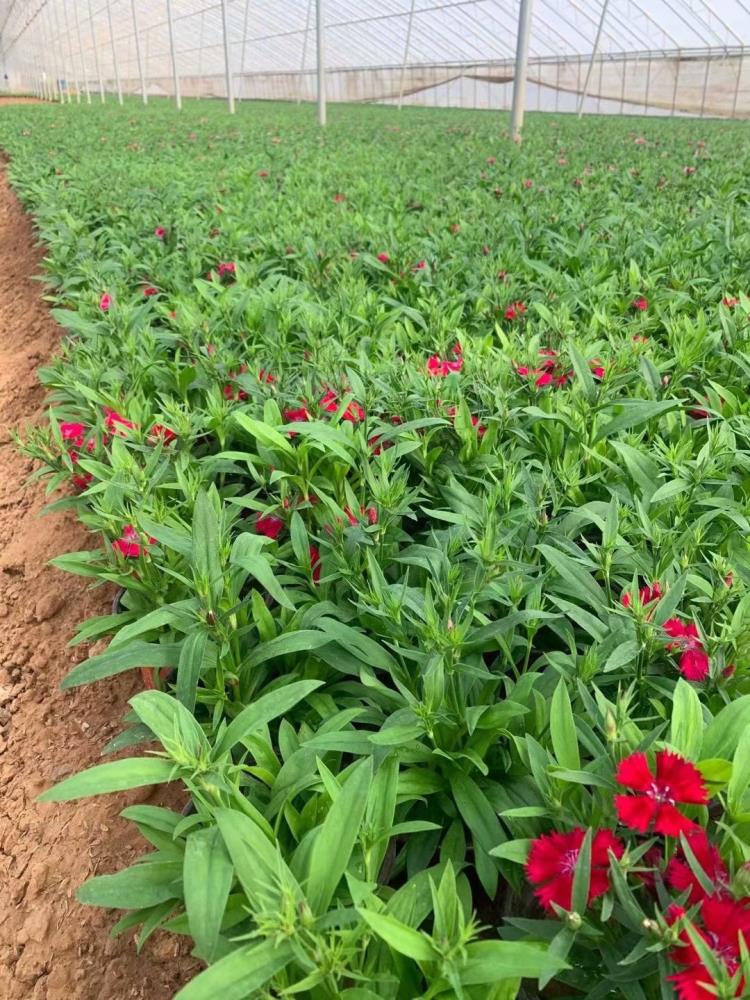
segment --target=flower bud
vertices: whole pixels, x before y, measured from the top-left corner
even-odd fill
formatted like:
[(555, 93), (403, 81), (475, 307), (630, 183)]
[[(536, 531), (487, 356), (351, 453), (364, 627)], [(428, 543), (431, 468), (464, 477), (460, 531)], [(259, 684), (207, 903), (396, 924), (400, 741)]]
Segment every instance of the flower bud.
[(573, 911), (567, 914), (566, 923), (568, 928), (574, 931), (578, 931), (582, 925), (582, 918), (577, 912)]

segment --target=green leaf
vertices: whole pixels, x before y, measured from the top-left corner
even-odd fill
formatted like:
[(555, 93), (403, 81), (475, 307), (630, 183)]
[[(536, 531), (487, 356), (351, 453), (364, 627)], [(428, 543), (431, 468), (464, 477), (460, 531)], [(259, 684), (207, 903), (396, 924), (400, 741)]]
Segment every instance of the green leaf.
[(520, 864), (525, 865), (527, 861), (531, 845), (533, 841), (530, 839), (517, 839), (509, 841), (494, 848), (489, 852), (491, 856), (511, 861)]
[(221, 542), (219, 520), (217, 512), (218, 496), (213, 486), (210, 493), (201, 489), (196, 498), (192, 526), (192, 561), (200, 596), (206, 600), (211, 608), (215, 608), (223, 591), (223, 578), (220, 551)]
[(750, 782), (750, 726), (740, 736), (733, 758), (732, 772), (727, 791), (729, 811), (732, 816), (740, 814), (743, 810), (743, 801)]
[(314, 914), (321, 915), (328, 909), (337, 887), (348, 866), (354, 846), (357, 841), (372, 779), (372, 764), (370, 759), (365, 759), (353, 767), (316, 835), (311, 852), (307, 885), (307, 897)]
[(584, 395), (588, 402), (592, 402), (596, 399), (597, 389), (591, 371), (591, 367), (579, 352), (574, 343), (568, 342), (566, 346), (577, 378), (581, 385)]
[(593, 444), (624, 430), (632, 430), (641, 426), (651, 420), (682, 407), (682, 401), (676, 400), (653, 401), (634, 399), (623, 399), (614, 404), (621, 408), (621, 412), (597, 432)]
[(243, 668), (250, 669), (276, 657), (294, 653), (312, 651), (332, 642), (330, 635), (318, 630), (299, 630), (282, 634), (264, 643), (260, 643), (242, 663)]
[(580, 767), (580, 759), (575, 721), (565, 678), (561, 677), (553, 695), (550, 710), (550, 732), (552, 744), (556, 759), (562, 767), (577, 771)]
[(179, 862), (141, 862), (111, 875), (97, 876), (87, 880), (76, 892), (76, 897), (81, 903), (109, 908), (140, 909), (153, 906), (168, 900), (177, 900), (182, 896), (181, 879), (181, 867)]
[(538, 544), (537, 548), (554, 569), (565, 581), (571, 593), (590, 607), (596, 610), (602, 610), (606, 604), (604, 593), (583, 564), (557, 549), (545, 544)]
[(129, 702), (141, 722), (148, 726), (169, 753), (173, 748), (178, 751), (177, 756), (181, 761), (186, 753), (197, 762), (208, 757), (209, 743), (200, 725), (193, 715), (175, 698), (161, 691), (149, 690), (135, 695)]
[(294, 956), (293, 946), (285, 940), (277, 944), (273, 939), (261, 943), (242, 946), (231, 952), (197, 976), (175, 995), (174, 1000), (245, 1000), (259, 991), (291, 962)]
[(262, 696), (242, 710), (232, 721), (215, 747), (214, 752), (214, 759), (218, 759), (227, 753), (243, 739), (280, 715), (285, 715), (295, 705), (321, 686), (324, 682), (315, 680), (294, 682)]
[(419, 962), (429, 962), (437, 960), (439, 955), (428, 937), (423, 933), (403, 923), (390, 915), (365, 909), (358, 909), (359, 913), (376, 934), (391, 948), (395, 951)]
[(205, 631), (193, 631), (183, 642), (179, 658), (175, 688), (176, 697), (185, 707), (188, 711), (193, 712), (195, 708), (198, 686), (201, 675), (206, 671), (215, 667), (218, 657), (218, 648)]
[(67, 689), (119, 674), (127, 670), (143, 667), (159, 668), (173, 667), (177, 664), (181, 648), (181, 644), (153, 644), (136, 641), (124, 647), (118, 647), (95, 656), (73, 668), (61, 682), (61, 689)]
[(615, 648), (606, 661), (603, 668), (603, 672), (609, 672), (621, 669), (635, 660), (639, 654), (640, 650), (639, 644), (634, 640), (627, 640), (615, 647)]
[(515, 941), (482, 940), (470, 942), (465, 949), (466, 960), (460, 971), (461, 984), (469, 986), (488, 984), (507, 978), (538, 978), (544, 974), (554, 973), (569, 968), (568, 964), (562, 959), (550, 953), (544, 945)]
[(190, 931), (196, 945), (197, 954), (210, 964), (216, 956), (220, 930), (233, 878), (233, 866), (226, 849), (218, 826), (193, 831), (188, 835), (185, 847), (183, 876), (185, 904)]
[(235, 422), (246, 431), (263, 446), (289, 454), (294, 454), (294, 449), (288, 438), (274, 428), (243, 413), (235, 413), (234, 418)]
[(703, 740), (703, 715), (700, 699), (693, 685), (681, 677), (674, 688), (671, 724), (669, 741), (675, 750), (690, 760), (697, 761), (700, 757)]
[(591, 873), (592, 829), (588, 828), (581, 844), (576, 862), (571, 895), (571, 910), (580, 914), (585, 913), (588, 903)]
[(100, 794), (126, 790), (171, 781), (175, 774), (175, 767), (172, 762), (162, 758), (145, 757), (143, 758), (128, 758), (95, 766), (66, 779), (41, 794), (37, 800), (42, 802), (65, 801)]
[(704, 731), (702, 754), (707, 758), (721, 758), (727, 760), (732, 759), (743, 735), (750, 724), (750, 695), (743, 695), (724, 707), (709, 724)]

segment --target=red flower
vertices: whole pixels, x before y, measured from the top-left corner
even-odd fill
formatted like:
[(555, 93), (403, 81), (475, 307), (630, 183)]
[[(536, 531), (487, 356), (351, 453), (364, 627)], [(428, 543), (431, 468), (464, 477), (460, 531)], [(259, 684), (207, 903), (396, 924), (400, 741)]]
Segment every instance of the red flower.
[(390, 259), (389, 253), (382, 252), (377, 255), (377, 260), (384, 264), (389, 263)]
[(284, 419), (288, 422), (304, 422), (309, 421), (310, 415), (307, 409), (303, 406), (295, 408), (288, 408), (283, 411)]
[(630, 304), (631, 308), (635, 309), (637, 311), (646, 311), (648, 308), (648, 302), (645, 297), (639, 296), (634, 299)]
[(452, 223), (449, 228), (452, 234), (456, 234), (460, 232), (460, 224), (456, 223)]
[(643, 833), (651, 829), (656, 833), (676, 837), (692, 828), (694, 824), (676, 808), (676, 803), (687, 804), (707, 804), (708, 794), (701, 774), (693, 764), (677, 754), (660, 750), (656, 755), (656, 775), (652, 773), (645, 753), (637, 752), (624, 759), (619, 765), (616, 776), (618, 783), (639, 794), (634, 795), (622, 794), (615, 796), (615, 806), (621, 823)]
[(172, 429), (165, 425), (161, 424), (154, 424), (150, 430), (148, 439), (150, 443), (156, 444), (160, 440), (166, 445), (170, 444), (177, 439), (177, 435)]
[(522, 301), (517, 301), (512, 303), (505, 309), (504, 316), (506, 320), (512, 321), (524, 315), (527, 309), (526, 304)]
[(167, 232), (165, 228), (158, 225), (154, 230), (154, 234), (157, 238), (162, 239), (166, 239)]
[[(716, 958), (730, 976), (736, 974), (740, 961), (740, 937), (746, 946), (750, 946), (750, 911), (739, 901), (716, 895), (707, 897), (702, 903), (700, 913), (700, 925), (696, 928), (701, 937), (712, 950)], [(685, 928), (680, 933), (678, 946), (669, 953), (669, 959), (685, 969), (669, 977), (680, 1000), (715, 1000), (716, 992), (712, 989), (716, 984), (711, 973), (704, 965)], [(745, 995), (745, 980), (741, 980), (734, 995), (740, 997)]]
[(698, 633), (697, 626), (692, 622), (686, 625), (675, 617), (666, 621), (663, 626), (665, 632), (677, 641), (667, 644), (667, 650), (682, 650), (680, 661), (680, 669), (685, 678), (692, 681), (704, 681), (709, 674), (710, 662)]
[[(729, 875), (718, 850), (709, 840), (702, 827), (694, 826), (686, 835), (690, 848), (703, 871), (713, 884), (715, 894), (727, 894)], [(692, 906), (706, 899), (707, 895), (689, 864), (681, 847), (670, 861), (665, 872), (667, 884), (680, 894), (689, 888), (690, 892), (686, 904)]]
[[(663, 595), (661, 589), (659, 581), (655, 581), (652, 586), (646, 585), (640, 589), (639, 594), (640, 603), (644, 607), (649, 604), (660, 599)], [(621, 602), (625, 608), (630, 608), (632, 601), (632, 597), (630, 591), (626, 591), (622, 593)]]
[(276, 382), (276, 378), (269, 372), (261, 368), (259, 370), (258, 377), (259, 381), (264, 382), (268, 384), (272, 384)]
[[(483, 437), (486, 432), (487, 428), (479, 422), (479, 418), (475, 415), (471, 415), (470, 417), (472, 425), (476, 430), (479, 437)], [(454, 405), (448, 408), (448, 414), (454, 421), (457, 414), (457, 409)]]
[(270, 173), (266, 170), (262, 170), (258, 171), (257, 176), (261, 178), (268, 178), (269, 174)]
[(122, 534), (120, 538), (112, 542), (113, 549), (122, 555), (127, 558), (138, 558), (148, 545), (154, 544), (156, 539), (149, 537), (147, 543), (143, 546), (138, 532), (134, 526), (130, 524), (126, 524), (123, 528)]
[(104, 407), (105, 420), (105, 424), (109, 432), (122, 437), (126, 436), (125, 431), (129, 429), (134, 429), (136, 425), (125, 417), (109, 407)]
[(320, 553), (317, 547), (313, 545), (309, 545), (309, 555), (313, 581), (316, 585), (320, 582), (322, 565)]
[[(555, 832), (536, 838), (532, 843), (526, 866), (526, 873), (530, 882), (536, 886), (534, 893), (541, 904), (551, 911), (553, 903), (569, 911), (571, 907), (572, 887), (580, 850), (586, 831), (582, 828), (577, 828), (567, 833)], [(609, 889), (609, 850), (620, 858), (625, 848), (610, 829), (596, 831), (592, 839), (591, 852), (591, 868), (588, 900), (589, 904)]]
[(526, 189), (531, 189), (533, 186), (533, 180), (529, 179), (524, 179), (522, 183), (523, 188)]
[(722, 305), (723, 305), (729, 308), (733, 308), (739, 304), (739, 298), (735, 297), (731, 297), (727, 296), (722, 299)]
[[(342, 419), (354, 423), (364, 420), (365, 412), (361, 405), (353, 400), (347, 407), (342, 416)], [(339, 410), (338, 398), (335, 391), (328, 389), (320, 400), (320, 405), (326, 412), (335, 413)]]
[(59, 425), (61, 434), (63, 440), (70, 443), (77, 448), (83, 447), (84, 437), (86, 429), (84, 423), (72, 422), (64, 422)]
[(421, 271), (426, 269), (426, 260), (421, 260), (411, 268), (414, 271)]
[(72, 475), (71, 480), (73, 484), (78, 490), (82, 491), (86, 490), (93, 480), (93, 475), (90, 473), (76, 473)]
[(454, 360), (442, 359), (436, 354), (430, 357), (427, 362), (427, 371), (430, 376), (435, 376), (444, 377), (453, 372), (460, 372), (463, 365), (463, 357), (459, 354)]
[(274, 515), (258, 513), (256, 521), (256, 528), (259, 533), (273, 539), (277, 539), (284, 527), (284, 521), (279, 517)]
[(155, 287), (150, 285), (143, 288), (143, 295), (146, 297), (150, 297), (158, 294), (158, 289)]
[(105, 312), (109, 311), (112, 303), (112, 297), (106, 292), (101, 295), (99, 302), (100, 309)]
[(347, 200), (345, 195), (341, 193), (338, 193), (333, 196), (334, 203), (342, 203)]
[(605, 367), (596, 359), (589, 362), (592, 374), (595, 378), (600, 380), (604, 378), (606, 373)]
[(562, 369), (557, 358), (557, 352), (550, 348), (541, 348), (539, 354), (543, 359), (537, 368), (531, 369), (527, 366), (515, 366), (518, 374), (525, 377), (534, 376), (536, 388), (542, 388), (551, 385), (560, 388), (573, 378), (573, 372)]
[(486, 162), (488, 165), (493, 166), (496, 164), (497, 160), (495, 156), (491, 156), (487, 157)]
[(687, 165), (683, 167), (683, 173), (687, 176), (691, 176), (696, 173), (696, 167), (691, 165)]
[(219, 278), (226, 278), (224, 277), (233, 278), (236, 274), (236, 266), (235, 262), (224, 262), (218, 264), (217, 271)]

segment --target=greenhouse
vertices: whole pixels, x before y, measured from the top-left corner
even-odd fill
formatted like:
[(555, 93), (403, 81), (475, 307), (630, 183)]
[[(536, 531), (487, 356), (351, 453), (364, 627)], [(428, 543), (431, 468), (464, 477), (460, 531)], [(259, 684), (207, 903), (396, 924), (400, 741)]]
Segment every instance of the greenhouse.
[(0, 0), (0, 1000), (725, 1000), (750, 996), (750, 135), (749, 0)]

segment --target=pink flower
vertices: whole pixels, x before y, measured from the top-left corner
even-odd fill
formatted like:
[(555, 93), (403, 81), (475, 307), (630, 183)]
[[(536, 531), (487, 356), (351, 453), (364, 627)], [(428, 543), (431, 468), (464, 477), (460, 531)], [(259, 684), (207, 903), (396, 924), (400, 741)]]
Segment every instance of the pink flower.
[(141, 542), (141, 538), (136, 528), (130, 524), (126, 524), (123, 528), (121, 537), (112, 542), (112, 548), (126, 558), (138, 558), (142, 553), (146, 551), (147, 546), (154, 544), (156, 540), (150, 536), (144, 546)]
[(463, 365), (463, 357), (459, 355), (455, 360), (446, 359), (442, 359), (436, 354), (430, 357), (427, 362), (427, 371), (430, 376), (444, 377), (453, 372), (460, 372)]
[(630, 305), (634, 310), (642, 312), (648, 310), (648, 302), (646, 298), (640, 295), (631, 301)]
[(62, 439), (77, 448), (83, 447), (84, 439), (86, 428), (83, 423), (75, 422), (64, 422), (59, 425)]
[(161, 239), (165, 239), (168, 231), (164, 227), (158, 226), (154, 230), (154, 234), (157, 238)]
[(257, 174), (258, 177), (263, 179), (268, 178), (269, 174), (270, 173), (266, 170), (259, 170)]
[(633, 141), (635, 145), (645, 145), (647, 141), (644, 137), (636, 137)]
[(104, 411), (106, 428), (111, 433), (122, 437), (126, 436), (126, 430), (135, 429), (135, 424), (111, 408), (105, 406)]
[(165, 425), (161, 424), (154, 424), (149, 433), (148, 439), (150, 443), (155, 444), (161, 440), (167, 446), (177, 439), (177, 435), (172, 429)]
[(691, 681), (703, 681), (709, 676), (710, 662), (698, 633), (697, 627), (693, 622), (685, 624), (675, 617), (666, 621), (663, 626), (665, 633), (676, 641), (667, 644), (666, 649), (671, 650), (681, 650), (680, 663), (680, 670), (684, 677)]
[(264, 514), (258, 513), (256, 520), (256, 528), (259, 533), (272, 539), (277, 539), (284, 527), (284, 522), (280, 517), (269, 514)]
[(736, 307), (739, 303), (739, 298), (726, 296), (722, 300), (722, 304), (728, 308), (732, 308)]
[(390, 263), (390, 255), (386, 252), (382, 252), (377, 255), (377, 260), (384, 264)]
[(620, 762), (616, 775), (617, 782), (635, 794), (622, 794), (615, 796), (614, 803), (621, 823), (643, 833), (651, 830), (658, 834), (675, 837), (692, 829), (694, 824), (676, 808), (677, 804), (689, 804), (704, 805), (708, 803), (708, 792), (701, 772), (689, 761), (677, 754), (665, 750), (656, 752), (656, 773), (652, 773), (645, 752), (635, 752)]
[(526, 313), (527, 307), (523, 301), (517, 301), (512, 303), (505, 309), (504, 316), (506, 320), (513, 321), (522, 316)]
[(108, 312), (112, 304), (112, 297), (107, 293), (103, 293), (100, 298), (99, 303), (100, 309), (104, 312)]
[(421, 271), (426, 269), (426, 260), (421, 260), (412, 267), (412, 271)]
[(143, 295), (146, 297), (150, 297), (158, 294), (158, 289), (155, 287), (150, 285), (143, 288)]
[(522, 183), (523, 188), (526, 189), (531, 189), (533, 186), (533, 180), (529, 179), (524, 179)]
[(224, 262), (218, 264), (217, 271), (219, 278), (234, 278), (236, 274), (236, 262)]
[[(365, 417), (365, 412), (361, 405), (353, 400), (347, 407), (342, 416), (342, 419), (354, 423), (362, 421)], [(328, 389), (320, 400), (320, 405), (326, 412), (335, 413), (339, 410), (339, 403), (335, 391)]]

